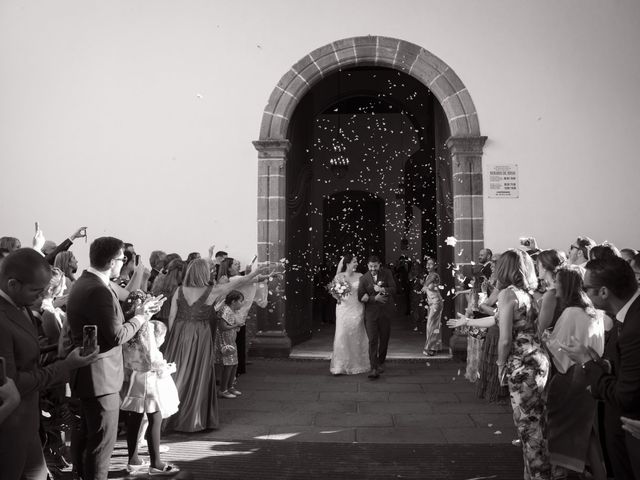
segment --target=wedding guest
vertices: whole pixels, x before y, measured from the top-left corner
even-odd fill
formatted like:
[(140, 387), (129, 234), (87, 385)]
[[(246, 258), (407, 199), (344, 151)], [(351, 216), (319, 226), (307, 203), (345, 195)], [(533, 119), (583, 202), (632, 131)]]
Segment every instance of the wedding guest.
[(601, 244), (593, 246), (589, 252), (589, 260), (600, 259), (610, 257), (621, 257), (620, 251), (612, 243), (604, 242)]
[(428, 310), (428, 315), (426, 325), (426, 339), (423, 354), (430, 356), (434, 355), (442, 348), (441, 331), (441, 320), (443, 308), (443, 299), (440, 293), (440, 278), (437, 272), (437, 264), (433, 258), (427, 257), (426, 259), (425, 266), (428, 273), (424, 281), (422, 291), (427, 296)]
[(524, 468), (524, 478), (550, 479), (550, 467), (546, 440), (544, 436), (544, 414), (545, 410), (544, 391), (549, 373), (549, 359), (537, 339), (537, 309), (531, 292), (538, 286), (532, 258), (521, 250), (508, 250), (501, 255), (496, 268), (496, 280), (500, 291), (496, 315), (500, 331), (498, 347), (498, 373), (501, 383), (508, 382), (514, 421), (523, 450)]
[(493, 254), (492, 250), (488, 248), (483, 248), (485, 249), (481, 249), (478, 255), (478, 265), (480, 268), (479, 272), (479, 276), (485, 281), (490, 279), (493, 272), (493, 268), (492, 261)]
[[(40, 307), (41, 313), (41, 321), (42, 331), (46, 340), (46, 345), (58, 345), (63, 325), (66, 319), (66, 314), (62, 309), (54, 305), (54, 300), (62, 295), (66, 288), (66, 278), (61, 270), (55, 267), (51, 270), (52, 276), (48, 286), (44, 291), (42, 295)], [(57, 358), (57, 351), (53, 351), (48, 354), (44, 360), (45, 364), (49, 363)]]
[(187, 266), (194, 260), (200, 258), (201, 258), (201, 256), (199, 252), (190, 252), (188, 256), (186, 262)]
[[(448, 320), (447, 325), (451, 328), (465, 327), (474, 328), (487, 328), (480, 356), (478, 370), (478, 380), (476, 384), (476, 396), (481, 399), (486, 399), (491, 403), (496, 402), (502, 404), (506, 402), (510, 396), (506, 385), (500, 385), (497, 362), (498, 356), (498, 346), (500, 331), (495, 316), (495, 309), (500, 291), (496, 285), (488, 297), (478, 305), (478, 318), (471, 318), (458, 314), (458, 318)], [(495, 279), (495, 269), (492, 278)]]
[(215, 340), (215, 363), (222, 366), (222, 373), (220, 383), (220, 392), (219, 394), (222, 398), (233, 399), (243, 394), (233, 386), (238, 366), (238, 348), (236, 342), (236, 337), (238, 330), (245, 324), (245, 319), (240, 312), (242, 305), (245, 300), (243, 294), (237, 290), (233, 290), (227, 294), (218, 314), (217, 329)]
[(158, 250), (154, 250), (151, 254), (149, 258), (149, 264), (151, 268), (146, 290), (144, 290), (148, 292), (152, 290), (153, 283), (161, 271), (165, 267), (165, 263), (167, 255), (164, 251)]
[(54, 263), (54, 267), (59, 268), (63, 273), (66, 278), (67, 294), (71, 289), (76, 279), (75, 274), (77, 273), (78, 265), (77, 260), (74, 255), (72, 251), (65, 251), (59, 253), (55, 258)]
[[(174, 293), (182, 283), (186, 268), (186, 264), (179, 258), (170, 260), (165, 268), (163, 273), (156, 277), (153, 288), (151, 292), (154, 295), (163, 295), (167, 298), (173, 298)], [(171, 306), (171, 302), (165, 302), (160, 311), (156, 314), (155, 318), (167, 324), (168, 322)]]
[(605, 258), (588, 262), (584, 283), (585, 291), (596, 308), (602, 309), (615, 317), (617, 322), (606, 345), (603, 357), (577, 340), (570, 342), (562, 347), (574, 362), (581, 364), (585, 372), (592, 395), (604, 401), (605, 413), (604, 423), (607, 452), (611, 462), (615, 478), (621, 480), (640, 478), (640, 440), (621, 428), (621, 416), (640, 420), (640, 291), (631, 266), (624, 259), (617, 257)]
[(584, 236), (579, 236), (569, 249), (568, 260), (568, 264), (577, 267), (582, 275), (584, 276), (586, 263), (589, 261), (589, 251), (597, 244), (591, 238)]
[(10, 252), (17, 250), (21, 248), (21, 243), (19, 239), (14, 237), (9, 237), (5, 236), (0, 238), (0, 248), (6, 249)]
[(216, 282), (219, 276), (219, 271), (222, 261), (228, 257), (228, 253), (225, 251), (217, 251), (214, 256), (213, 261), (213, 268), (211, 274), (211, 279), (212, 283)]
[(16, 250), (9, 254), (0, 265), (0, 356), (5, 358), (7, 377), (13, 380), (21, 397), (20, 403), (0, 426), (0, 455), (1, 475), (3, 480), (36, 479), (47, 479), (47, 469), (42, 450), (39, 433), (40, 416), (39, 393), (52, 386), (62, 384), (71, 371), (89, 364), (97, 359), (97, 351), (82, 357), (79, 348), (74, 350), (63, 360), (52, 363), (45, 367), (39, 367), (40, 347), (38, 341), (36, 322), (29, 309), (49, 284), (51, 276), (50, 266), (41, 254), (30, 248)]
[[(42, 251), (45, 257), (49, 264), (54, 265), (55, 259), (58, 254), (62, 252), (68, 251), (73, 244), (74, 240), (86, 237), (86, 231), (87, 227), (84, 226), (77, 229), (66, 239), (59, 245), (56, 246), (55, 242), (49, 241), (52, 248), (50, 246), (50, 251), (46, 252)], [(39, 229), (39, 223), (38, 225), (38, 231)]]
[(540, 306), (538, 318), (538, 331), (539, 337), (547, 329), (553, 329), (557, 320), (562, 312), (563, 307), (557, 298), (556, 291), (556, 275), (559, 269), (565, 265), (566, 259), (563, 252), (553, 249), (541, 251), (537, 256), (538, 274), (539, 279), (545, 284), (546, 288), (544, 293), (540, 301)]
[[(242, 309), (243, 322), (237, 332), (235, 341), (238, 349), (238, 363), (236, 371), (237, 375), (246, 373), (246, 329), (245, 320), (256, 293), (256, 288), (253, 284), (249, 289), (242, 292), (246, 299), (245, 303), (246, 307)], [(245, 273), (240, 271), (241, 266), (239, 261), (231, 257), (226, 257), (220, 262), (217, 280), (217, 283), (227, 283), (231, 281), (237, 280)]]
[(106, 480), (109, 469), (109, 463), (116, 439), (120, 401), (119, 395), (123, 381), (122, 344), (132, 338), (141, 326), (159, 311), (163, 299), (152, 297), (139, 306), (134, 317), (125, 322), (121, 306), (110, 285), (110, 279), (118, 276), (125, 260), (123, 241), (113, 237), (100, 237), (93, 241), (90, 247), (90, 266), (76, 282), (67, 302), (67, 313), (73, 344), (79, 346), (83, 345), (83, 330), (86, 325), (97, 325), (97, 341), (101, 355), (95, 364), (78, 370), (71, 380), (71, 385), (74, 396), (80, 399), (82, 415), (81, 426), (85, 440), (83, 462), (77, 469), (84, 480)]
[[(161, 322), (152, 320), (143, 325), (132, 339), (126, 343), (123, 349), (126, 374), (125, 387), (123, 391), (121, 410), (126, 412), (128, 461), (127, 470), (131, 473), (137, 473), (147, 469), (150, 475), (170, 475), (179, 472), (178, 466), (162, 461), (160, 457), (160, 441), (162, 420), (171, 416), (178, 410), (178, 394), (170, 374), (175, 371), (175, 365), (167, 363), (158, 347), (164, 342), (167, 326)], [(149, 427), (146, 434), (150, 463), (143, 462), (138, 454), (139, 442), (139, 433), (144, 415), (148, 420)], [(141, 303), (143, 299), (136, 299), (135, 303)]]
[(606, 480), (606, 471), (596, 427), (596, 402), (587, 389), (588, 384), (583, 369), (564, 352), (560, 347), (574, 338), (583, 345), (590, 347), (602, 356), (604, 348), (604, 326), (602, 316), (595, 309), (583, 289), (582, 277), (578, 271), (569, 267), (561, 267), (556, 272), (556, 286), (558, 302), (563, 308), (562, 312), (550, 334), (546, 333), (546, 343), (557, 372), (550, 379), (547, 391), (547, 430), (550, 461), (553, 466), (584, 474), (587, 466), (593, 479)]
[(638, 251), (634, 249), (630, 248), (624, 248), (620, 250), (620, 256), (628, 262), (630, 263), (633, 258), (638, 254)]
[(167, 428), (183, 432), (193, 432), (217, 427), (219, 423), (217, 395), (215, 391), (214, 344), (211, 328), (215, 313), (215, 303), (235, 288), (255, 280), (261, 272), (257, 270), (235, 282), (217, 285), (209, 285), (210, 271), (208, 262), (204, 259), (196, 259), (191, 263), (185, 275), (183, 285), (176, 290), (172, 298), (168, 323), (169, 331), (166, 344), (165, 358), (177, 366), (175, 380), (181, 403), (179, 411), (168, 420)]

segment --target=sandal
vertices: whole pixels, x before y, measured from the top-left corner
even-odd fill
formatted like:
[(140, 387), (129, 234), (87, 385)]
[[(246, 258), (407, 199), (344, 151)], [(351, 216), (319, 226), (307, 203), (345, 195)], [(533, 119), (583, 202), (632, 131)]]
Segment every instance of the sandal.
[(149, 476), (164, 475), (172, 475), (179, 472), (180, 470), (178, 466), (168, 463), (166, 463), (162, 469), (157, 469), (149, 466)]
[(140, 464), (127, 464), (127, 465), (126, 469), (128, 473), (140, 472), (142, 470), (149, 468), (150, 464), (149, 463), (146, 459), (142, 459), (142, 463)]

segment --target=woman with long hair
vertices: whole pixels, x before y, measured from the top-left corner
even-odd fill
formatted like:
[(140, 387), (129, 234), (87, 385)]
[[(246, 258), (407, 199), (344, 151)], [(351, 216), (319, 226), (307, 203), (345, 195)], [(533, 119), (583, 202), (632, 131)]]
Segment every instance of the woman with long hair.
[(537, 256), (538, 272), (538, 278), (545, 284), (546, 289), (540, 301), (538, 321), (538, 334), (541, 336), (546, 329), (553, 329), (554, 326), (562, 311), (562, 308), (556, 297), (556, 274), (558, 270), (566, 264), (566, 257), (563, 252), (553, 249), (541, 251)]
[(569, 358), (565, 351), (560, 349), (561, 345), (570, 343), (573, 336), (581, 343), (594, 349), (601, 356), (604, 349), (604, 327), (602, 315), (597, 312), (583, 289), (583, 278), (575, 268), (563, 267), (558, 270), (556, 276), (556, 295), (563, 310), (551, 334), (545, 335), (546, 343), (556, 370), (549, 383), (547, 395), (548, 444), (551, 464), (555, 467), (560, 467), (580, 473), (585, 472), (585, 466), (589, 464), (592, 478), (599, 480), (606, 480), (606, 470), (597, 434), (596, 421), (596, 401), (587, 390), (588, 384), (583, 369)]
[(546, 440), (544, 433), (544, 422), (545, 406), (544, 391), (549, 373), (549, 358), (540, 344), (537, 335), (537, 307), (532, 294), (538, 284), (533, 262), (528, 254), (520, 250), (510, 249), (502, 254), (497, 264), (496, 279), (500, 291), (496, 316), (500, 332), (497, 361), (499, 378), (502, 384), (507, 383), (509, 388), (514, 421), (523, 450), (524, 472), (524, 479), (551, 479), (551, 473)]
[(430, 257), (426, 257), (425, 267), (427, 271), (427, 275), (423, 283), (422, 292), (426, 294), (428, 306), (428, 310), (426, 326), (426, 336), (423, 354), (430, 356), (434, 355), (442, 348), (441, 329), (441, 320), (443, 309), (443, 299), (440, 293), (440, 278), (437, 272), (437, 265), (436, 260)]
[(177, 368), (175, 380), (180, 400), (180, 410), (168, 420), (168, 428), (183, 432), (193, 432), (218, 427), (218, 403), (215, 388), (214, 351), (214, 339), (212, 333), (212, 327), (216, 321), (215, 305), (219, 299), (223, 299), (233, 288), (265, 279), (260, 270), (256, 270), (232, 283), (209, 285), (210, 269), (208, 261), (202, 258), (192, 261), (186, 272), (182, 286), (176, 289), (172, 297), (168, 322), (169, 332), (167, 337), (165, 357), (167, 361), (175, 363)]
[[(186, 264), (179, 258), (175, 258), (168, 263), (162, 273), (156, 279), (152, 288), (152, 294), (156, 296), (162, 294), (168, 299), (173, 297), (174, 293), (182, 283), (186, 268)], [(171, 305), (170, 301), (164, 303), (160, 311), (156, 314), (154, 318), (168, 324)]]
[(357, 258), (351, 254), (345, 254), (339, 262), (334, 282), (345, 283), (349, 285), (349, 292), (343, 295), (334, 295), (337, 301), (336, 310), (336, 323), (330, 367), (330, 372), (334, 375), (365, 373), (370, 370), (369, 351), (369, 344), (364, 321), (364, 304), (359, 301), (357, 295), (361, 274), (357, 272), (358, 262)]

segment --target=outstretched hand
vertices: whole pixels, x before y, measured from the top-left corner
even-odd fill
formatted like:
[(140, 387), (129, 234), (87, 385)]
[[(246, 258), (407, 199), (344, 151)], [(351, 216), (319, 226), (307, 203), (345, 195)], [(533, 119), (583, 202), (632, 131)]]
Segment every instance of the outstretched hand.
[(467, 317), (462, 314), (458, 313), (456, 314), (458, 318), (453, 318), (449, 319), (446, 324), (450, 328), (457, 328), (465, 325), (469, 323)]

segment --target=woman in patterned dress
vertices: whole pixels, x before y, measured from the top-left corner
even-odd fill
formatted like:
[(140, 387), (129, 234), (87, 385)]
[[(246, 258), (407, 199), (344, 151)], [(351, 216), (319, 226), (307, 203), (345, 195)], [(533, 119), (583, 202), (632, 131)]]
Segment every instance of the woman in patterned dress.
[(502, 384), (507, 383), (509, 388), (514, 421), (523, 450), (524, 472), (524, 479), (551, 479), (551, 471), (547, 443), (544, 433), (545, 398), (544, 392), (549, 374), (550, 362), (546, 353), (540, 344), (537, 334), (537, 308), (531, 292), (538, 285), (532, 260), (524, 251), (512, 249), (504, 252), (497, 263), (496, 278), (498, 286), (501, 290), (498, 299), (497, 319), (500, 332), (497, 361), (499, 378)]

